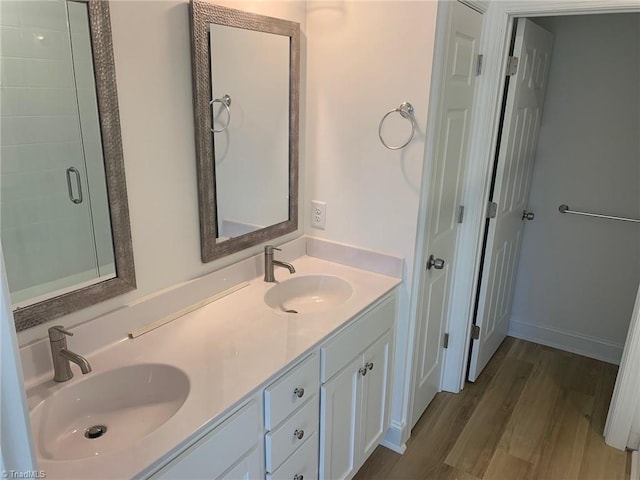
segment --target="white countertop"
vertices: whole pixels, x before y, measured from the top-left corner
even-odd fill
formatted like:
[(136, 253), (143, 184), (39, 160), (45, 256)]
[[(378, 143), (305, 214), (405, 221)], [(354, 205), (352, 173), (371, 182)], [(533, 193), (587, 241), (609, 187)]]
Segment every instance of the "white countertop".
[[(318, 313), (292, 314), (272, 310), (263, 301), (264, 293), (275, 284), (265, 283), (261, 277), (251, 280), (248, 286), (135, 339), (123, 339), (108, 348), (88, 357), (95, 374), (123, 366), (141, 363), (165, 363), (181, 369), (189, 376), (190, 392), (182, 407), (171, 419), (157, 429), (125, 449), (80, 460), (55, 461), (38, 458), (38, 468), (47, 472), (47, 478), (130, 478), (144, 471), (152, 464), (159, 466), (166, 455), (182, 448), (221, 420), (226, 413), (261, 388), (375, 301), (400, 283), (399, 279), (346, 266), (307, 256), (295, 260), (296, 275), (321, 274), (338, 276), (348, 281), (353, 289), (352, 297), (334, 309)], [(44, 384), (49, 394), (90, 377), (76, 374), (71, 381), (59, 385), (51, 380)], [(27, 388), (29, 405), (32, 409), (40, 401), (35, 388)], [(286, 269), (276, 268), (276, 280), (282, 281), (292, 277)]]

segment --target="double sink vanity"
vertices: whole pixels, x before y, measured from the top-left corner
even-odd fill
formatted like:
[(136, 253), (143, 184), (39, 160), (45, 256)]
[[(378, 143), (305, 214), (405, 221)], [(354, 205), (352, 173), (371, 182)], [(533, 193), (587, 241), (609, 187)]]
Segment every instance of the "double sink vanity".
[[(238, 289), (182, 316), (139, 335), (119, 339), (92, 352), (85, 352), (73, 336), (69, 338), (69, 349), (80, 351), (91, 365), (91, 372), (83, 376), (75, 365), (72, 380), (54, 383), (52, 372), (25, 381), (39, 468), (50, 478), (255, 478), (282, 479), (344, 478), (353, 475), (383, 437), (389, 422), (389, 379), (398, 279), (305, 255), (293, 260), (295, 275), (276, 267), (274, 282), (265, 282), (259, 267), (262, 255), (251, 259), (260, 275), (248, 280)], [(211, 274), (220, 277), (229, 276), (233, 266)], [(23, 348), (23, 359), (31, 354)]]

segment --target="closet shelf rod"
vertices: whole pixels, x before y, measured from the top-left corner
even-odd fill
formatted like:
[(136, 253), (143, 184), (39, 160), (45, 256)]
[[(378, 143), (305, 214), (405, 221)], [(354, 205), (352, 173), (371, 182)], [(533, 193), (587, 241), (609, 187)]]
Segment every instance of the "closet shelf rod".
[(567, 204), (562, 204), (559, 208), (560, 213), (566, 213), (578, 215), (608, 219), (613, 220), (623, 221), (635, 223), (640, 223), (640, 219), (638, 219), (623, 217), (607, 215), (585, 212), (570, 210), (570, 208)]

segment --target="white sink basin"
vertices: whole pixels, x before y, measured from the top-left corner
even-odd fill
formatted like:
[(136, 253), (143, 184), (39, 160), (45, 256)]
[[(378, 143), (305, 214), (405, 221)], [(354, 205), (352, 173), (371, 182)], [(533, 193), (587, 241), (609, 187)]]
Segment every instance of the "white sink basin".
[(307, 275), (292, 278), (277, 284), (267, 291), (264, 298), (266, 305), (278, 311), (301, 314), (318, 312), (330, 309), (343, 303), (351, 297), (353, 290), (350, 283), (339, 277), (328, 275)]
[[(46, 398), (34, 407), (30, 413), (33, 436), (39, 458), (54, 460), (70, 460), (96, 456), (128, 448), (131, 444), (158, 428), (172, 417), (182, 406), (190, 390), (189, 379), (184, 372), (172, 366), (161, 364), (141, 364), (119, 368), (94, 375), (90, 373), (80, 381), (63, 388)], [(93, 429), (89, 439), (85, 434), (89, 427), (104, 426), (107, 430), (101, 434), (99, 429)]]

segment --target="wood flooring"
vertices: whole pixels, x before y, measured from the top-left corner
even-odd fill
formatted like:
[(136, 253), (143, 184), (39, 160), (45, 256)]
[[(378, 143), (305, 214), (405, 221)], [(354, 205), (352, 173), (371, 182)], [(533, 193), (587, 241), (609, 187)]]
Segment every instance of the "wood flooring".
[(413, 430), (404, 456), (379, 446), (357, 474), (355, 479), (405, 480), (440, 479), (476, 480), (481, 479), (500, 480), (555, 479), (604, 480), (628, 479), (630, 472), (630, 454), (605, 445), (602, 434), (617, 372), (617, 366), (559, 350), (508, 337), (475, 383), (468, 383), (460, 394), (438, 393)]

